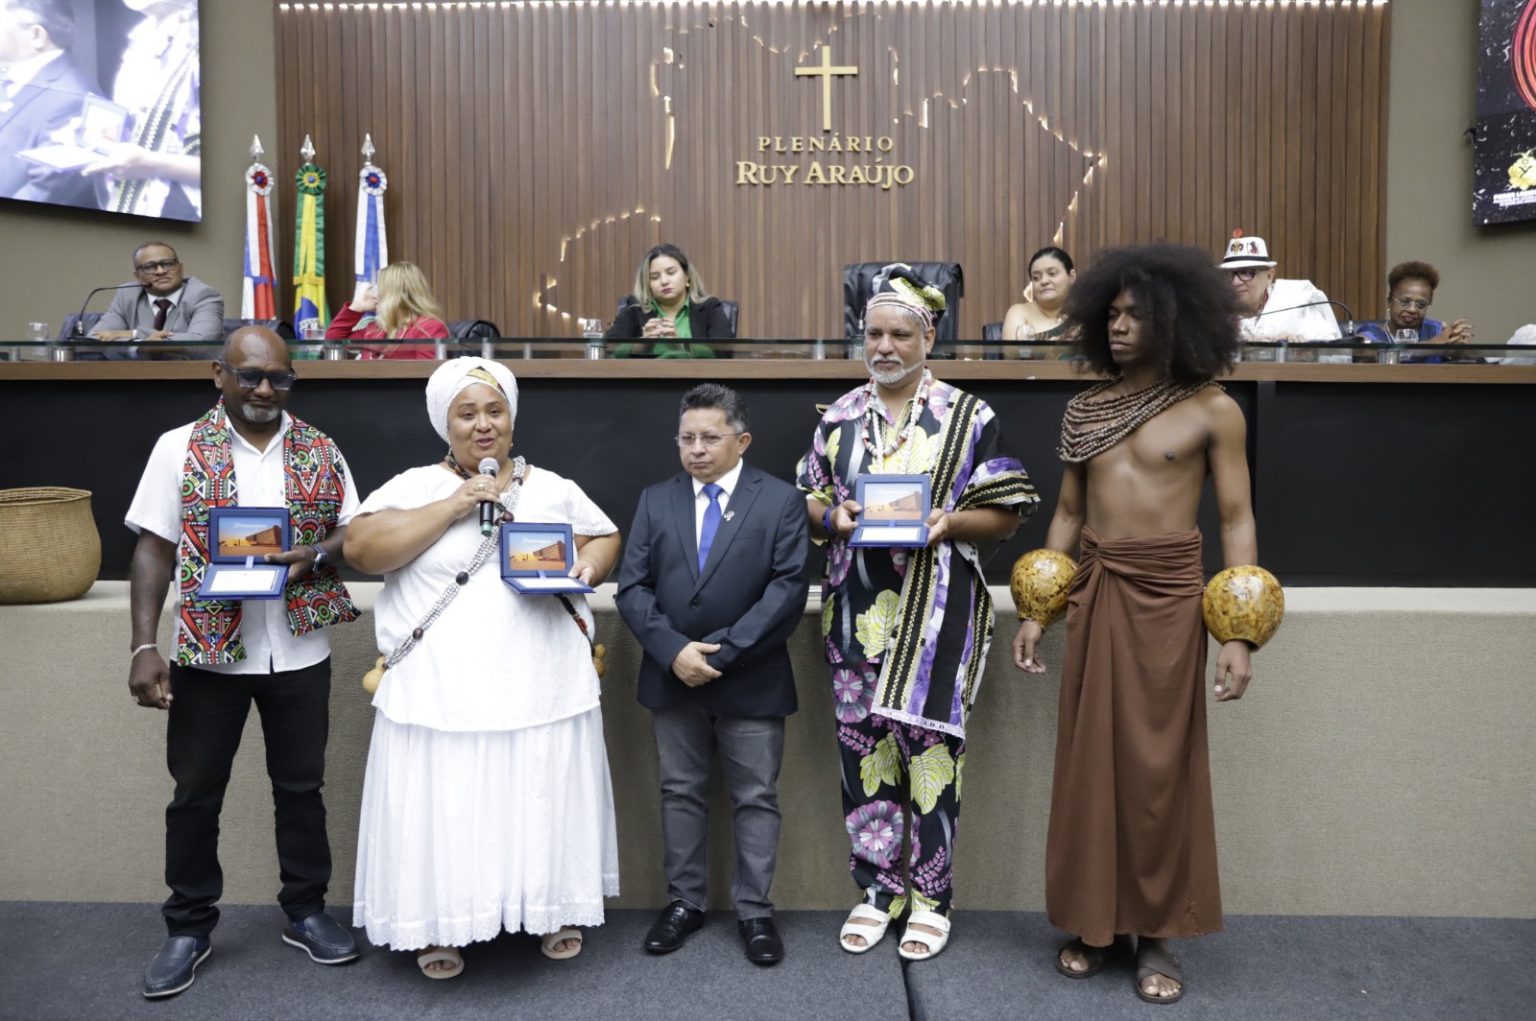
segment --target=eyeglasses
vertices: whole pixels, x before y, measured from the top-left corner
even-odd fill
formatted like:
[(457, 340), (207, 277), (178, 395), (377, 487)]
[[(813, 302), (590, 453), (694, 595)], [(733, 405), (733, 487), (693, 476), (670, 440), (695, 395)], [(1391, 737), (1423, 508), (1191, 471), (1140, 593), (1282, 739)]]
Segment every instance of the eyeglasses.
[(149, 274), (172, 268), (179, 265), (179, 259), (169, 259), (139, 264), (135, 266), (135, 271), (140, 274)]
[(1391, 302), (1401, 308), (1422, 311), (1426, 310), (1431, 306), (1431, 302), (1412, 298), (1404, 298), (1392, 297)]
[(721, 435), (710, 433), (700, 434), (684, 433), (674, 437), (679, 448), (690, 448), (701, 441), (706, 448), (716, 448), (730, 436), (739, 435), (735, 431)]
[(1229, 271), (1233, 278), (1246, 282), (1252, 280), (1261, 270), (1256, 267), (1245, 267), (1236, 269)]
[(266, 381), (274, 391), (286, 391), (292, 389), (297, 377), (293, 370), (270, 372), (258, 369), (236, 368), (221, 360), (219, 364), (235, 375), (241, 390), (253, 390), (259, 388), (262, 382)]

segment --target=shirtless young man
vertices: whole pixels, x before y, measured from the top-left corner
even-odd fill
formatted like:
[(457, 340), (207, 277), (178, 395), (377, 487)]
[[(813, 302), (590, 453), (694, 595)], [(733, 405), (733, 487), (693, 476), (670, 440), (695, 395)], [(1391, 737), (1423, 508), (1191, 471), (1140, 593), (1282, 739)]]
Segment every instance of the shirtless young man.
[[(1199, 250), (1170, 245), (1110, 251), (1077, 280), (1067, 308), (1089, 365), (1109, 379), (1074, 397), (1064, 420), (1060, 453), (1067, 466), (1045, 546), (1069, 554), (1082, 548), (1069, 596), (1051, 813), (1047, 844), (1047, 908), (1051, 923), (1077, 936), (1058, 953), (1057, 969), (1073, 979), (1094, 975), (1126, 937), (1136, 936), (1137, 994), (1149, 1002), (1172, 1002), (1183, 995), (1183, 979), (1165, 940), (1217, 932), (1222, 926), (1209, 775), (1204, 680), (1207, 635), (1202, 620), (1203, 567), (1196, 515), (1205, 479), (1211, 477), (1220, 514), (1222, 554), (1227, 567), (1257, 562), (1243, 412), (1212, 380), (1230, 367), (1239, 344), (1230, 287)], [(1252, 677), (1248, 645), (1234, 640), (1223, 645), (1217, 660), (1215, 698), (1240, 699)], [(1042, 626), (1025, 619), (1014, 640), (1015, 663), (1027, 673), (1047, 671), (1037, 652)]]

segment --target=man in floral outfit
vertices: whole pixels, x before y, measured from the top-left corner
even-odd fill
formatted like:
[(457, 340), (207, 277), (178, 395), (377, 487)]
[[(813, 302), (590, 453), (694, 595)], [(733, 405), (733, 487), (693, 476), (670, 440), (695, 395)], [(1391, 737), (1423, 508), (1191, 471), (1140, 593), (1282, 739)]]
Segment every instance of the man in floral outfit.
[[(934, 379), (924, 364), (934, 342), (934, 318), (943, 311), (943, 295), (898, 264), (882, 272), (864, 315), (864, 355), (872, 379), (829, 407), (798, 470), (798, 486), (805, 492), (813, 539), (830, 542), (823, 592), (823, 627), (835, 698), (846, 823), (852, 846), (850, 869), (864, 896), (842, 928), (840, 943), (850, 953), (864, 953), (882, 938), (891, 920), (912, 908), (899, 953), (912, 961), (933, 956), (948, 942), (952, 863), (963, 766), (966, 721), (980, 681), (993, 629), (993, 609), (983, 578), (978, 544), (1007, 539), (1040, 502), (1020, 463), (1005, 453), (994, 413), (983, 401)], [(933, 504), (924, 548), (849, 548), (860, 506), (853, 498), (859, 474), (929, 475)], [(910, 842), (905, 870), (901, 856), (904, 838)]]

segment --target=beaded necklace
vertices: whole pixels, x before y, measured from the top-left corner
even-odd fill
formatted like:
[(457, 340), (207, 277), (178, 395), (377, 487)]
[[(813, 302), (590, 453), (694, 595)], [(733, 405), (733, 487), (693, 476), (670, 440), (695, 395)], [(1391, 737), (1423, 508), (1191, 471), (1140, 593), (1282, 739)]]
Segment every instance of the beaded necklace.
[(866, 449), (877, 462), (888, 458), (904, 445), (912, 435), (926, 403), (933, 378), (930, 371), (925, 368), (913, 397), (903, 408), (902, 414), (906, 415), (905, 422), (898, 418), (893, 439), (887, 440), (885, 420), (879, 409), (883, 404), (879, 397), (876, 383), (872, 380), (866, 384), (866, 407), (861, 428), (861, 439)]
[(1184, 384), (1167, 379), (1133, 393), (1100, 400), (1094, 400), (1122, 381), (1116, 378), (1095, 385), (1073, 397), (1069, 402), (1063, 420), (1058, 455), (1066, 463), (1083, 463), (1109, 449), (1156, 415), (1208, 387), (1218, 385), (1211, 381)]

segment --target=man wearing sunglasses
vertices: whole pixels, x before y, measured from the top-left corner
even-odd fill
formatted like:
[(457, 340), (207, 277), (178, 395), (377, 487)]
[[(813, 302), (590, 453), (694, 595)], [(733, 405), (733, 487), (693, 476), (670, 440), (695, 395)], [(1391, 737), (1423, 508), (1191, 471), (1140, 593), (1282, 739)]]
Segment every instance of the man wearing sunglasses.
[[(192, 984), (197, 966), (209, 955), (223, 882), (216, 849), (223, 796), (252, 701), (260, 714), (276, 813), (276, 839), (282, 885), (278, 900), (288, 919), (281, 938), (320, 964), (340, 964), (359, 956), (353, 935), (323, 912), (332, 866), (322, 796), (330, 685), (329, 641), (324, 626), (356, 619), (356, 610), (337, 572), (346, 525), (358, 507), (357, 487), (337, 446), (325, 434), (283, 410), (296, 380), (285, 344), (272, 330), (249, 326), (231, 333), (211, 374), (222, 398), (198, 420), (161, 435), (153, 451), (125, 520), (139, 534), (130, 572), (132, 631), (127, 685), (138, 706), (167, 711), (167, 761), (176, 789), (166, 813), (166, 881), (172, 892), (162, 908), (169, 935), (145, 972), (145, 997), (173, 996)], [(281, 598), (212, 600), (197, 595), (218, 537), (209, 536), (210, 511), (231, 506), (287, 509), (291, 548), (263, 559), (290, 566)], [(157, 640), (167, 587), (178, 586), (172, 664), (162, 654)]]
[(110, 307), (89, 335), (94, 339), (105, 341), (154, 341), (215, 342), (222, 339), (224, 303), (219, 291), (194, 277), (186, 276), (181, 261), (172, 247), (160, 242), (147, 242), (136, 249), (133, 256), (134, 277), (140, 288), (126, 287), (117, 290)]

